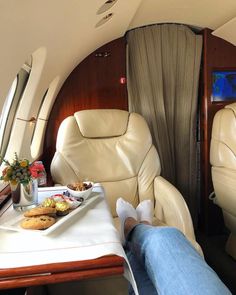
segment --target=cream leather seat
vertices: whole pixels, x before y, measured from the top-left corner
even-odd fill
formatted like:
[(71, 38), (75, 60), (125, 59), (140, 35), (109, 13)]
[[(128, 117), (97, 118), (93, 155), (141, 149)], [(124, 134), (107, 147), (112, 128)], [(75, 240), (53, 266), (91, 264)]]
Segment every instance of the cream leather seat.
[(118, 227), (118, 220), (115, 208), (117, 198), (122, 197), (131, 203), (136, 207), (141, 200), (150, 199), (155, 203), (155, 222), (176, 227), (181, 230), (197, 249), (201, 254), (201, 247), (196, 243), (192, 222), (189, 211), (181, 194), (170, 183), (160, 176), (161, 170), (159, 156), (152, 142), (151, 134), (144, 118), (138, 114), (120, 110), (85, 110), (78, 112), (64, 120), (59, 128), (56, 147), (56, 152), (51, 164), (51, 174), (55, 183), (66, 184), (76, 181), (81, 178), (92, 180), (100, 183), (104, 186), (106, 194), (115, 223)]
[(236, 103), (234, 103), (229, 105), (217, 112), (214, 118), (212, 130), (212, 135), (210, 153), (210, 160), (212, 167), (212, 178), (215, 195), (214, 202), (222, 208), (225, 224), (230, 231), (230, 235), (226, 245), (226, 252), (236, 259)]

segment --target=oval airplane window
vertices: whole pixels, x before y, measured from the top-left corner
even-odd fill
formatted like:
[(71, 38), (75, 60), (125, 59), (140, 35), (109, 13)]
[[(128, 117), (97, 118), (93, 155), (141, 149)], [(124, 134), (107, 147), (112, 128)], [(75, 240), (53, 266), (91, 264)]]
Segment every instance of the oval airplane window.
[[(47, 55), (47, 50), (45, 47), (41, 47), (34, 51), (31, 55), (32, 64), (32, 68), (30, 71), (30, 75), (28, 76), (27, 83), (21, 96), (20, 102), (18, 103), (12, 126), (10, 129), (10, 136), (5, 155), (5, 159), (11, 159), (14, 157), (14, 153), (17, 152), (20, 156), (27, 157), (31, 162), (30, 153), (30, 146), (32, 135), (34, 129), (34, 125), (36, 122), (37, 112), (41, 102), (38, 98), (40, 93), (39, 84), (41, 80), (42, 71), (43, 71)], [(24, 70), (29, 67), (24, 66)]]
[(45, 134), (46, 129), (48, 120), (52, 106), (56, 97), (57, 92), (59, 83), (60, 82), (60, 78), (58, 75), (50, 84), (43, 97), (38, 111), (36, 125), (35, 123), (34, 129), (31, 140), (30, 151), (31, 149), (31, 155), (32, 159), (37, 159), (41, 154), (42, 156), (43, 148), (43, 138)]
[[(38, 113), (37, 118), (40, 119), (39, 116), (41, 109), (47, 95), (48, 91), (48, 88), (43, 96), (43, 98), (40, 105)], [(34, 128), (31, 140), (31, 149), (32, 147), (32, 143), (35, 136), (35, 132), (36, 128), (38, 122), (37, 121), (34, 125)]]
[(4, 103), (2, 114), (0, 120), (0, 155), (3, 156), (5, 155), (9, 140), (13, 123), (14, 123), (15, 116), (24, 91), (30, 74), (31, 68), (31, 60), (30, 63), (28, 62), (24, 64), (23, 65), (13, 82)]
[(4, 103), (2, 113), (0, 119), (0, 145), (1, 147), (0, 152), (3, 157), (5, 154), (5, 152), (2, 152), (6, 149), (2, 146), (3, 141), (3, 137), (5, 132), (5, 130), (9, 116), (9, 114), (12, 103), (16, 90), (18, 82), (18, 75), (14, 80), (9, 91)]

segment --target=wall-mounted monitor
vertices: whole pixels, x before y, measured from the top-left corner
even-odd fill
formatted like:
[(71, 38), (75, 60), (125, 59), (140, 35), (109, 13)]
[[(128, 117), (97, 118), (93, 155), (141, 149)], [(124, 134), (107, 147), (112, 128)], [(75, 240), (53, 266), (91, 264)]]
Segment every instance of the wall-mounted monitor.
[(213, 102), (228, 101), (236, 101), (236, 69), (234, 70), (214, 70), (212, 73), (212, 95), (211, 99)]

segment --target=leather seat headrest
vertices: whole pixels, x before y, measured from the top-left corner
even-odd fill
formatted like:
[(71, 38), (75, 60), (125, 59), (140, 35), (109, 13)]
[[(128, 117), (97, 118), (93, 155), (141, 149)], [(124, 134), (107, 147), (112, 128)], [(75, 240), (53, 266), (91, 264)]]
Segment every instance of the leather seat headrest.
[(226, 105), (225, 108), (230, 109), (234, 112), (234, 113), (236, 117), (236, 103), (231, 103), (233, 104)]
[[(92, 138), (104, 138), (117, 136), (121, 136), (126, 132), (128, 124), (129, 116), (129, 112), (120, 110), (106, 109), (102, 109), (100, 110), (85, 110), (77, 112), (74, 115), (78, 125), (81, 133), (83, 137)], [(89, 111), (89, 117), (87, 114)]]

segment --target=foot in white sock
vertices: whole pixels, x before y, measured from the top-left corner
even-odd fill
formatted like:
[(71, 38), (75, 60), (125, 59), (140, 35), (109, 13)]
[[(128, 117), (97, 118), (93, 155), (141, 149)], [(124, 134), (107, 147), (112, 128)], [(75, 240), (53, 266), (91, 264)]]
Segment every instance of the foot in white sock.
[(131, 217), (137, 220), (137, 213), (134, 207), (128, 202), (127, 202), (121, 198), (119, 198), (116, 203), (116, 211), (120, 220), (120, 231), (123, 244), (125, 240), (124, 233), (124, 226), (125, 220), (129, 217)]
[(138, 221), (146, 221), (152, 224), (153, 216), (153, 210), (154, 210), (152, 201), (150, 200), (144, 200), (137, 206), (136, 210), (138, 218)]

